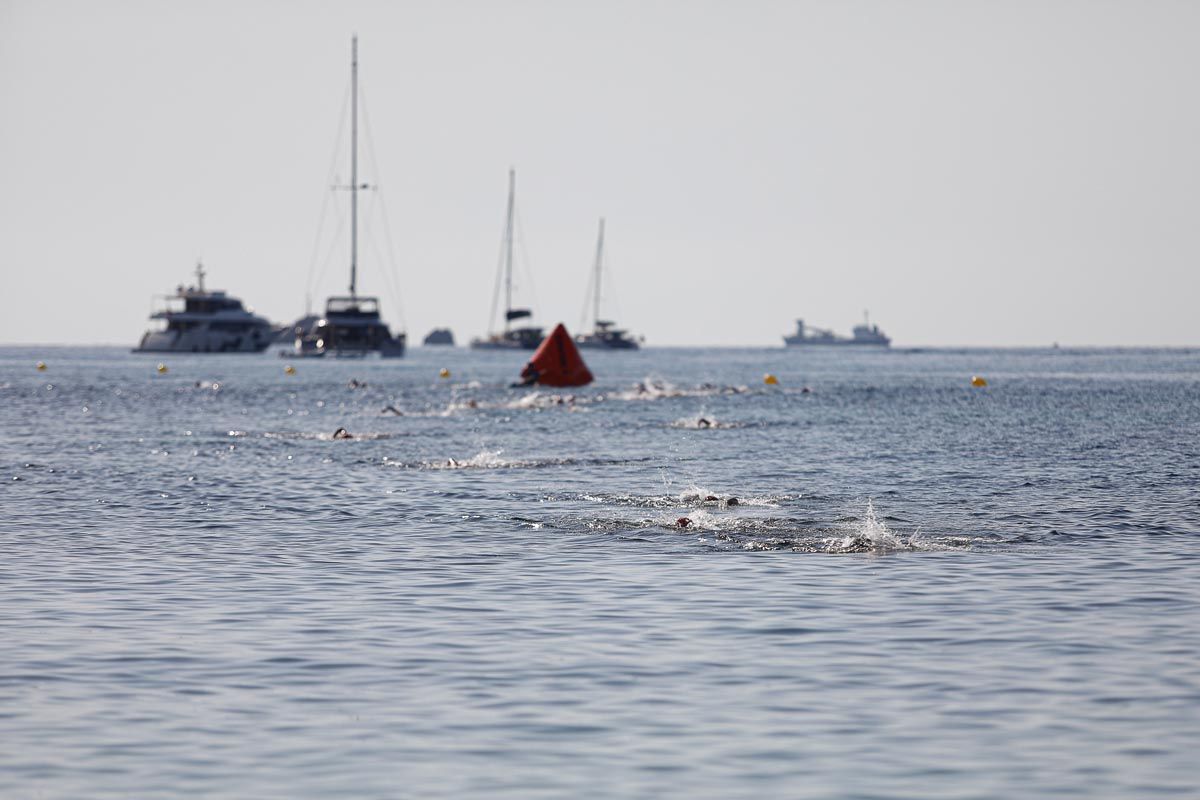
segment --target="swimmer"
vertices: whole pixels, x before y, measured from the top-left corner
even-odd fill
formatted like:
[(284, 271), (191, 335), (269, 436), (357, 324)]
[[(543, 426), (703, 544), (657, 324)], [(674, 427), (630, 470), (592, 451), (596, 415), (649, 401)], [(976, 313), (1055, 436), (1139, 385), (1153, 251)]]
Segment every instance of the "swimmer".
[(735, 497), (731, 497), (726, 500), (726, 506), (735, 506), (739, 505), (739, 500)]
[(520, 381), (510, 384), (510, 388), (519, 388), (529, 386), (535, 384), (540, 377), (540, 373), (531, 361), (525, 367), (520, 374)]
[(333, 433), (332, 438), (335, 439), (351, 439), (354, 437), (344, 428), (339, 428)]
[(697, 421), (697, 428), (707, 428), (712, 427), (713, 423), (706, 418), (700, 417)]
[(704, 502), (719, 502), (719, 498), (714, 495), (708, 495), (703, 498)]
[(393, 405), (389, 405), (382, 409), (380, 413), (391, 413), (397, 416), (403, 416), (403, 412), (402, 412)]
[(360, 381), (356, 378), (352, 378), (347, 385), (349, 389), (367, 388), (367, 383), (364, 381)]
[(676, 520), (675, 524), (680, 528), (686, 528), (690, 526), (692, 522), (689, 518), (685, 517), (681, 517)]

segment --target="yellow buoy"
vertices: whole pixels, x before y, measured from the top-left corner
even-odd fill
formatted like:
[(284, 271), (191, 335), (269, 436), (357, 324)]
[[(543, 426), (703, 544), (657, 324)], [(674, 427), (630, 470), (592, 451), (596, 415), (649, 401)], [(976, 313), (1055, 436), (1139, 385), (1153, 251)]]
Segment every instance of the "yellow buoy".
[(439, 377), (443, 379), (448, 379), (451, 375), (450, 371), (446, 368), (442, 368), (439, 372)]
[(158, 363), (156, 369), (159, 374), (166, 374), (168, 371), (168, 367), (162, 363)]
[(284, 371), (286, 375), (292, 375), (296, 374), (296, 369), (290, 364), (285, 366)]
[(976, 375), (971, 377), (971, 385), (975, 387), (985, 387), (989, 384), (985, 378)]
[(48, 368), (44, 361), (37, 361), (36, 364), (36, 369), (39, 371), (44, 371)]
[(774, 374), (768, 373), (763, 377), (764, 384), (771, 385), (779, 385), (779, 380)]

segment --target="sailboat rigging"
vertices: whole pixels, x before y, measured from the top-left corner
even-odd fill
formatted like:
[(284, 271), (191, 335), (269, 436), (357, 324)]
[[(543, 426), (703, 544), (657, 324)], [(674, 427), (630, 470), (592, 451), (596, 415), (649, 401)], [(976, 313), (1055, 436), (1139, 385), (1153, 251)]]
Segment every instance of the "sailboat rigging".
[(627, 331), (614, 327), (616, 322), (600, 319), (601, 283), (605, 260), (604, 240), (605, 236), (605, 221), (602, 217), (599, 222), (599, 228), (593, 272), (593, 283), (590, 292), (593, 303), (593, 329), (591, 333), (581, 333), (576, 336), (576, 344), (580, 347), (602, 349), (639, 349), (638, 341), (628, 336)]
[(350, 183), (336, 188), (349, 191), (351, 208), (350, 260), (348, 295), (331, 296), (327, 299), (324, 316), (297, 326), (294, 348), (298, 356), (323, 356), (330, 352), (336, 356), (364, 356), (370, 352), (378, 352), (381, 357), (399, 357), (404, 355), (407, 334), (401, 332), (393, 336), (380, 315), (378, 297), (358, 295), (357, 288), (358, 249), (358, 192), (374, 188), (370, 184), (358, 182), (358, 51), (356, 35), (352, 40), (351, 81), (351, 114)]
[(505, 291), (505, 310), (503, 331), (497, 332), (490, 332), (487, 337), (473, 339), (469, 345), (474, 349), (536, 349), (544, 337), (542, 328), (531, 325), (513, 327), (512, 323), (517, 320), (530, 319), (533, 313), (530, 309), (513, 307), (513, 287), (512, 280), (515, 213), (515, 169), (509, 169), (509, 177), (506, 222), (503, 242), (504, 254), (501, 267), (503, 284)]

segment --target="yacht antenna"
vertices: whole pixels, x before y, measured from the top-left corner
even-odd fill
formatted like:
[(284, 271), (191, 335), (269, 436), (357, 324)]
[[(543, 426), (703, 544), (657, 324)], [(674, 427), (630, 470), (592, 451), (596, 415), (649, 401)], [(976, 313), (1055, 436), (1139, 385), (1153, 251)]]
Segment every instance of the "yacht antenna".
[(594, 326), (599, 328), (600, 310), (600, 299), (604, 241), (605, 221), (603, 217), (599, 220), (599, 229), (596, 253), (595, 266), (595, 282), (593, 302), (594, 304)]
[(205, 292), (204, 283), (205, 272), (201, 261), (198, 259), (195, 272), (198, 282), (198, 290), (201, 294)]
[(509, 175), (509, 187), (507, 204), (505, 238), (505, 284), (506, 298), (505, 333), (510, 329), (510, 313), (512, 309), (512, 275), (515, 202), (515, 169), (510, 166)]
[(352, 85), (351, 89), (352, 109), (351, 166), (351, 215), (352, 219), (351, 234), (351, 254), (349, 291), (352, 299), (356, 296), (357, 238), (357, 193), (359, 189), (357, 178), (357, 102), (358, 98), (357, 85), (358, 62), (357, 57), (357, 35), (352, 37)]

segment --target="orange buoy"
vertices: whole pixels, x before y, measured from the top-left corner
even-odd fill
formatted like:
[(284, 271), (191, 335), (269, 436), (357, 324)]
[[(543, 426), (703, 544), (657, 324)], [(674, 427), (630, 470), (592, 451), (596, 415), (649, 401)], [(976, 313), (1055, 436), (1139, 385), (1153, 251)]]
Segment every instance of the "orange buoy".
[(574, 342), (562, 323), (559, 323), (541, 344), (521, 373), (521, 385), (537, 384), (558, 387), (582, 386), (592, 382), (593, 377), (583, 360)]
[(974, 387), (984, 387), (988, 386), (988, 381), (981, 376), (976, 376), (971, 377), (971, 385)]

